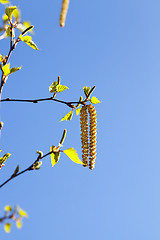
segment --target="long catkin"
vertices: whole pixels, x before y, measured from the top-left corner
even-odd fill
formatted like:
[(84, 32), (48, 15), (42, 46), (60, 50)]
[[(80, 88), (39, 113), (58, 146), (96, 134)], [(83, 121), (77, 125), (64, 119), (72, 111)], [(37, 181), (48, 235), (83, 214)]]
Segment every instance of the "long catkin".
[(97, 116), (96, 111), (94, 106), (90, 104), (91, 105), (86, 105), (88, 106), (89, 118), (89, 127), (90, 125), (89, 134), (89, 141), (90, 139), (89, 146), (89, 157), (90, 155), (89, 162), (89, 167), (92, 171), (95, 166), (96, 152), (96, 144), (97, 140), (96, 142), (97, 128)]
[(65, 26), (65, 22), (68, 9), (69, 4), (69, 0), (63, 0), (62, 5), (60, 16), (60, 21), (59, 22), (61, 27), (64, 27)]
[(82, 106), (80, 113), (80, 119), (81, 135), (82, 151), (82, 159), (83, 165), (84, 167), (88, 166), (88, 162), (89, 148), (88, 130), (88, 119), (87, 106), (85, 105), (86, 106)]

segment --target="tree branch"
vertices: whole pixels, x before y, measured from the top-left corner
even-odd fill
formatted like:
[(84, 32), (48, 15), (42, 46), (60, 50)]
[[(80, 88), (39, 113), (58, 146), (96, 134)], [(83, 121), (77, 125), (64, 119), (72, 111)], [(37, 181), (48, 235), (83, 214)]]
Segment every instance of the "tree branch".
[(1, 188), (10, 181), (16, 177), (17, 177), (22, 174), (26, 172), (31, 170), (35, 170), (36, 168), (35, 169), (34, 164), (41, 160), (42, 159), (46, 157), (52, 153), (55, 153), (53, 152), (48, 152), (48, 153), (42, 156), (43, 157), (39, 156), (38, 156), (36, 160), (35, 160), (33, 164), (32, 164), (27, 168), (20, 172), (15, 174), (16, 175), (12, 174), (13, 175), (4, 182), (0, 185), (0, 189)]
[(0, 102), (23, 102), (32, 103), (36, 103), (44, 101), (53, 101), (61, 103), (67, 105), (69, 107), (74, 108), (74, 105), (72, 104), (76, 104), (80, 103), (78, 104), (83, 104), (87, 101), (86, 99), (82, 102), (75, 102), (77, 101), (73, 102), (75, 101), (71, 102), (68, 102), (53, 98), (54, 97), (49, 97), (49, 98), (33, 99), (10, 99), (12, 98), (1, 99)]

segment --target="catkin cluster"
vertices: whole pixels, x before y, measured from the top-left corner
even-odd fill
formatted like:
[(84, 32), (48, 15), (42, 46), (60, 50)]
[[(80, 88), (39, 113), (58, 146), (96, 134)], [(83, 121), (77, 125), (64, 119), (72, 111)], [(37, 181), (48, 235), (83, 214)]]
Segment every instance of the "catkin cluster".
[(60, 16), (60, 22), (59, 22), (61, 27), (64, 27), (67, 13), (69, 4), (69, 0), (63, 0), (62, 5)]
[[(83, 166), (88, 166), (88, 155), (89, 157), (89, 167), (92, 171), (95, 165), (96, 153), (96, 144), (97, 126), (97, 116), (96, 111), (94, 106), (90, 104), (91, 105), (88, 105), (82, 106), (80, 113), (80, 117), (81, 133), (82, 152), (82, 156)], [(89, 131), (88, 128), (88, 113), (89, 115)]]

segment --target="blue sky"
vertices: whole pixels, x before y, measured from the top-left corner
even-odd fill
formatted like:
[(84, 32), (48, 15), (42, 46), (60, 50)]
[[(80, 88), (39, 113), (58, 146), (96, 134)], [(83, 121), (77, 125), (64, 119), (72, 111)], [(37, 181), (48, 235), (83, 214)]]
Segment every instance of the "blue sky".
[[(155, 0), (128, 1), (124, 0), (106, 1), (70, 1), (66, 24), (63, 29), (59, 27), (59, 17), (61, 6), (61, 1), (51, 1), (47, 0), (44, 2), (27, 0), (29, 1), (12, 1), (12, 5), (17, 5), (21, 10), (23, 20), (29, 20), (35, 26), (33, 40), (41, 50), (35, 51), (23, 43), (18, 44), (10, 60), (12, 67), (22, 66), (22, 70), (10, 76), (4, 88), (2, 98), (6, 97), (27, 99), (49, 97), (51, 96), (48, 89), (52, 82), (57, 80), (57, 75), (61, 76), (62, 83), (70, 88), (56, 97), (65, 101), (77, 101), (83, 93), (82, 87), (97, 85), (93, 95), (103, 102), (96, 106), (98, 118), (97, 153), (96, 166), (93, 171), (75, 164), (63, 154), (57, 165), (52, 168), (49, 157), (44, 160), (40, 171), (30, 172), (16, 178), (1, 189), (0, 215), (3, 215), (3, 207), (7, 204), (18, 204), (29, 213), (29, 218), (23, 221), (24, 225), (22, 229), (18, 231), (14, 225), (10, 234), (5, 234), (1, 224), (0, 231), (1, 239), (55, 239), (60, 240), (64, 239), (77, 240), (81, 239), (122, 240), (160, 240), (160, 152), (159, 148), (160, 138), (160, 42), (160, 2)], [(19, 163), (21, 171), (30, 165), (36, 158), (36, 151), (40, 150), (47, 154), (51, 145), (58, 145), (64, 128), (68, 131), (63, 150), (73, 146), (81, 157), (80, 129), (79, 118), (75, 114), (71, 122), (58, 122), (70, 109), (60, 103), (44, 102), (39, 104), (23, 103), (1, 103), (1, 120), (5, 123), (1, 136), (1, 145), (2, 153), (10, 152), (12, 155), (1, 170), (0, 182), (2, 182), (10, 176)], [(7, 54), (9, 47), (9, 39), (0, 41), (0, 54)], [(0, 14), (4, 13), (4, 6), (0, 5)]]

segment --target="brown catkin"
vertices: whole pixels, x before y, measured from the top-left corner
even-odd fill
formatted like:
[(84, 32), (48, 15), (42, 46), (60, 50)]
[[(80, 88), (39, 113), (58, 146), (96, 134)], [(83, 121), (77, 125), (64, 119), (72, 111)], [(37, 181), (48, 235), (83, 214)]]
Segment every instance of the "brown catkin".
[(92, 171), (95, 165), (96, 153), (96, 144), (97, 140), (96, 142), (97, 128), (97, 116), (96, 111), (94, 106), (90, 104), (91, 105), (86, 105), (88, 106), (89, 118), (89, 123), (90, 127), (89, 134), (90, 141), (89, 146), (89, 156), (90, 154), (89, 163), (89, 167)]
[(80, 113), (80, 121), (81, 131), (81, 135), (82, 151), (82, 159), (83, 165), (84, 167), (88, 166), (88, 162), (89, 148), (88, 130), (88, 121), (87, 106), (85, 105), (86, 106), (82, 106)]
[(63, 0), (62, 5), (60, 16), (60, 19), (59, 23), (61, 27), (64, 27), (65, 26), (65, 22), (68, 9), (69, 4), (69, 0)]

